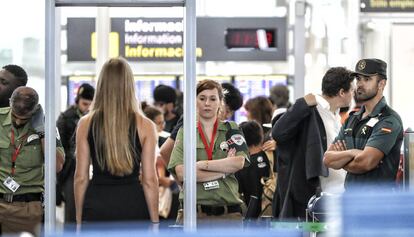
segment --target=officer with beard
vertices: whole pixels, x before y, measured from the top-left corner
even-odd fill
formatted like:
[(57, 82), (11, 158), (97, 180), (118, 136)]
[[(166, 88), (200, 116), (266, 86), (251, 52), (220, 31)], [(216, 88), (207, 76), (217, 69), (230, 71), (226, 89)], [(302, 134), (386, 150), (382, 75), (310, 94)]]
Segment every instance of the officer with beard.
[(59, 205), (63, 198), (65, 202), (65, 223), (75, 223), (75, 206), (74, 201), (73, 180), (75, 169), (75, 137), (74, 135), (79, 119), (88, 112), (94, 96), (95, 90), (91, 85), (84, 83), (78, 89), (75, 104), (71, 106), (58, 117), (57, 125), (62, 141), (66, 156), (66, 160), (62, 171), (57, 175), (57, 204)]
[(387, 81), (386, 69), (387, 65), (384, 61), (377, 59), (362, 59), (357, 63), (354, 74), (356, 76), (357, 84), (356, 99), (363, 105), (360, 111), (356, 112), (352, 112), (341, 129), (338, 135), (327, 151), (324, 156), (324, 162), (326, 166), (335, 169), (343, 169), (347, 171), (345, 186), (346, 189), (354, 188), (381, 187), (395, 187), (395, 180), (400, 158), (400, 150), (403, 138), (403, 126), (400, 116), (392, 109), (387, 104), (383, 94)]

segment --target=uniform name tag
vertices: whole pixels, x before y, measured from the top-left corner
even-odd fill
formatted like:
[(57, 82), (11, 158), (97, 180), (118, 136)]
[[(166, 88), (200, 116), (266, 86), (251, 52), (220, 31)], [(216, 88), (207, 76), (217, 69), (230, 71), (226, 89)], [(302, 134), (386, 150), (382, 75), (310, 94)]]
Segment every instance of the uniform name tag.
[(14, 179), (9, 176), (10, 177), (7, 177), (5, 181), (3, 183), (7, 188), (13, 192), (13, 193), (17, 191), (17, 190), (20, 186)]
[(206, 190), (218, 189), (219, 187), (219, 183), (216, 179), (215, 181), (204, 182), (203, 184), (204, 188), (204, 190), (205, 190), (208, 191)]
[(376, 123), (380, 122), (379, 121), (379, 119), (377, 118), (371, 118), (366, 124), (366, 126), (370, 127), (374, 127)]

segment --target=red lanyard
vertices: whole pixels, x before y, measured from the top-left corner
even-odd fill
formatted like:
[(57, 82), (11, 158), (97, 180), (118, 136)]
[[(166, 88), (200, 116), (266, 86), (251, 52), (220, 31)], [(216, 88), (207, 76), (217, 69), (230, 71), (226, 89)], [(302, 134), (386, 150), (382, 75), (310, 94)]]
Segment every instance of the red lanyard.
[(218, 124), (218, 120), (216, 120), (214, 125), (213, 132), (210, 143), (210, 144), (211, 145), (207, 144), (207, 141), (203, 131), (202, 128), (200, 121), (198, 123), (197, 127), (203, 143), (208, 157), (208, 160), (212, 160), (212, 156), (214, 144), (214, 140), (217, 132)]
[(11, 162), (12, 160), (11, 175), (12, 176), (13, 176), (15, 172), (15, 162), (20, 152), (20, 150), (26, 138), (27, 134), (26, 134), (21, 138), (22, 142), (16, 147), (14, 141), (15, 137), (13, 127), (11, 130), (11, 141), (10, 143), (14, 148), (15, 149), (12, 155)]

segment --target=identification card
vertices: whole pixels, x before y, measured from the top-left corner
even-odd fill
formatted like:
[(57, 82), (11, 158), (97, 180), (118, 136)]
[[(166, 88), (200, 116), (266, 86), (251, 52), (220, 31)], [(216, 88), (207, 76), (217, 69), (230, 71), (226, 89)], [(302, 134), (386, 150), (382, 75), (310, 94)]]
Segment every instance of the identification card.
[(379, 119), (377, 118), (371, 118), (366, 124), (366, 126), (370, 127), (374, 127), (376, 123), (380, 122), (379, 121)]
[(18, 191), (17, 190), (20, 186), (14, 179), (9, 176), (10, 177), (7, 177), (3, 184), (14, 193), (14, 192)]
[(203, 184), (204, 188), (204, 190), (207, 190), (205, 191), (209, 190), (218, 189), (219, 187), (219, 183), (216, 179), (215, 181), (204, 182)]

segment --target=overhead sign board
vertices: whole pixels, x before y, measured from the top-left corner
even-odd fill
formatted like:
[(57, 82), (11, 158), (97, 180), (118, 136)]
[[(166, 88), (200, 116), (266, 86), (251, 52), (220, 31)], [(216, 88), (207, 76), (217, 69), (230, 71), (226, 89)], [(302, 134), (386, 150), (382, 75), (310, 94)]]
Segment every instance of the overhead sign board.
[[(196, 55), (198, 61), (269, 61), (286, 60), (286, 18), (197, 18), (197, 44)], [(109, 38), (110, 46), (109, 53), (111, 57), (122, 56), (131, 61), (182, 61), (183, 53), (183, 18), (111, 18), (111, 32)], [(95, 18), (69, 18), (67, 28), (67, 46), (68, 61), (95, 61), (97, 49), (96, 45)]]
[(414, 12), (414, 0), (360, 0), (360, 10), (361, 12), (372, 13), (395, 13)]

